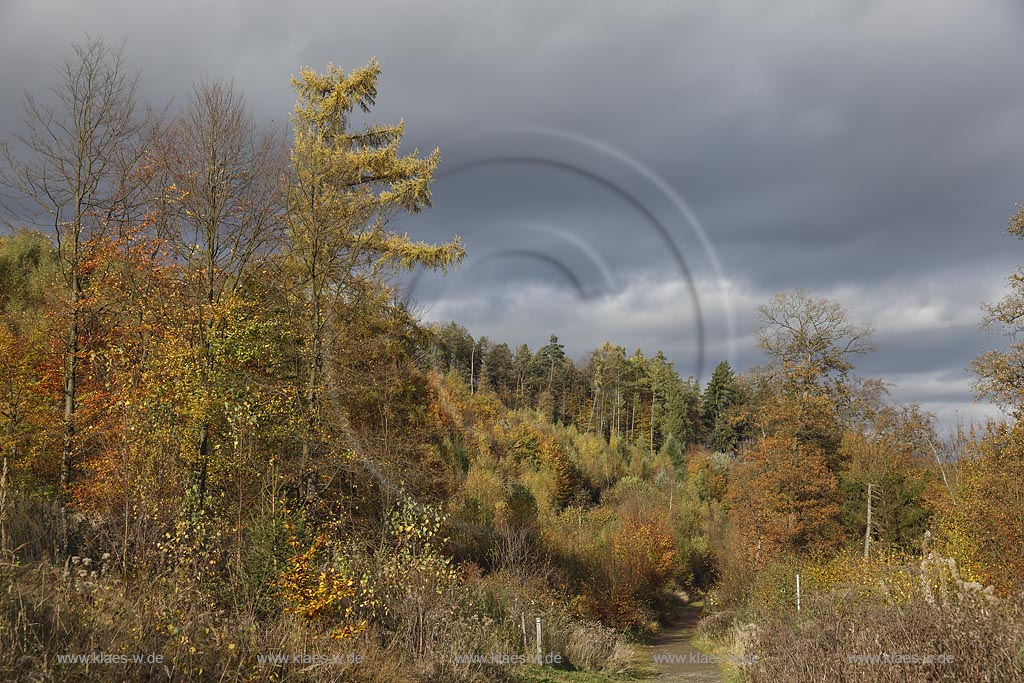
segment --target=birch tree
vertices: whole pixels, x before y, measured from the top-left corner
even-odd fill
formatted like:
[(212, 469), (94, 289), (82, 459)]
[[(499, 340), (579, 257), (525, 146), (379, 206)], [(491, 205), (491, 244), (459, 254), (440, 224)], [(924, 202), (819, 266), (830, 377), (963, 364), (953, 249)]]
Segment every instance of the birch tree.
[[(67, 293), (66, 311), (63, 315), (62, 370), (63, 438), (60, 459), (60, 489), (64, 504), (68, 502), (76, 465), (76, 417), (82, 346), (83, 293), (87, 283), (91, 244), (131, 218), (136, 206), (135, 171), (143, 152), (141, 119), (138, 115), (137, 93), (138, 75), (128, 71), (123, 45), (113, 48), (97, 38), (72, 48), (59, 67), (57, 79), (45, 101), (28, 92), (25, 97), (23, 130), (4, 146), (5, 206), (16, 220), (51, 230), (56, 240), (61, 276)], [(61, 545), (67, 546), (66, 521)]]

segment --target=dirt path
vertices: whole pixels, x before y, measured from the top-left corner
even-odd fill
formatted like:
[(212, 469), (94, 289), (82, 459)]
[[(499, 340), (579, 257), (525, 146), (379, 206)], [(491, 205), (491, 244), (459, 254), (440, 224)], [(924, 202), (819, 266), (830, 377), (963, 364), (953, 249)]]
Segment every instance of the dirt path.
[(696, 626), (702, 615), (702, 607), (694, 605), (686, 605), (680, 607), (674, 624), (651, 641), (654, 664), (661, 674), (657, 680), (658, 683), (722, 683), (723, 679), (713, 656), (696, 648), (692, 642)]

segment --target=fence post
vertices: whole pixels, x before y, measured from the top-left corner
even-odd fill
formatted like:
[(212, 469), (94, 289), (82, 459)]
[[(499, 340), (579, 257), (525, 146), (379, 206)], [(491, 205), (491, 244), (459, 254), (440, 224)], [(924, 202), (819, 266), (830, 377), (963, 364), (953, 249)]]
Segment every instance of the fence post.
[(536, 640), (537, 662), (538, 666), (543, 664), (542, 649), (542, 634), (541, 617), (536, 617)]
[(801, 590), (800, 575), (798, 572), (796, 575), (796, 603), (798, 614), (801, 610)]

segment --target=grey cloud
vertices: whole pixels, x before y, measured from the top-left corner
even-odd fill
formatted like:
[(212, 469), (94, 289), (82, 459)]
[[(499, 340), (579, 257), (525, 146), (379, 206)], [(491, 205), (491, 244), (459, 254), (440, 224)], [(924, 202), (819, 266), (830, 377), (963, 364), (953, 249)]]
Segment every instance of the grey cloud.
[[(155, 103), (184, 99), (192, 81), (203, 76), (233, 78), (261, 119), (285, 122), (293, 100), (287, 78), (302, 65), (321, 67), (331, 60), (350, 69), (377, 55), (384, 71), (374, 121), (406, 119), (410, 147), (440, 148), (451, 162), (468, 134), (510, 126), (558, 127), (609, 144), (652, 170), (689, 202), (712, 240), (726, 279), (742, 285), (736, 295), (736, 359), (741, 366), (758, 359), (749, 345), (754, 306), (775, 291), (795, 286), (846, 296), (856, 310), (878, 314), (880, 352), (866, 364), (872, 372), (935, 378), (906, 385), (900, 397), (977, 413), (962, 366), (986, 340), (972, 331), (979, 303), (999, 295), (998, 284), (1024, 251), (1002, 233), (1015, 201), (1024, 201), (1024, 158), (1016, 142), (1024, 125), (1024, 93), (1020, 85), (1022, 11), (1017, 3), (953, 1), (775, 3), (770, 6), (732, 0), (713, 3), (468, 3), (207, 2), (150, 3), (7, 0), (0, 5), (0, 138), (16, 130), (22, 89), (43, 90), (53, 77), (52, 64), (87, 33), (128, 39), (128, 57), (142, 70), (144, 93)], [(421, 285), (427, 311), (465, 314), (487, 334), (542, 344), (552, 330), (573, 341), (579, 353), (608, 337), (625, 345), (649, 344), (689, 358), (692, 335), (671, 318), (687, 314), (683, 286), (672, 304), (635, 284), (678, 275), (641, 215), (591, 183), (556, 173), (490, 168), (437, 181), (436, 209), (401, 225), (418, 238), (441, 239), (461, 232), (472, 250), (504, 249), (500, 241), (542, 223), (591, 243), (619, 290), (592, 296), (577, 310), (564, 272), (524, 252), (542, 251), (591, 279), (583, 251), (531, 238), (517, 256), (492, 256), (446, 284), (427, 279)], [(709, 357), (728, 349), (720, 298), (703, 291)], [(685, 225), (673, 223), (694, 278), (716, 277)], [(885, 314), (885, 302), (946, 302), (947, 312), (934, 319)], [(559, 292), (556, 296), (484, 298), (485, 292), (530, 292), (533, 285)], [(665, 214), (661, 198), (647, 196), (644, 203)]]

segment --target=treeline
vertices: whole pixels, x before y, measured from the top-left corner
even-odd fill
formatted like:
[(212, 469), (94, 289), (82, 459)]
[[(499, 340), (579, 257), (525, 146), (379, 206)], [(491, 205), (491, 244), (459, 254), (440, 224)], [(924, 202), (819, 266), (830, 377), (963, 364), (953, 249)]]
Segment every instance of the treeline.
[(551, 335), (549, 343), (532, 352), (526, 344), (517, 345), (514, 352), (506, 342), (493, 343), (485, 337), (475, 338), (457, 322), (432, 327), (433, 338), (427, 350), (427, 367), (445, 372), (456, 372), (472, 391), (489, 390), (495, 393), (507, 408), (534, 408), (552, 422), (574, 426), (580, 431), (668, 453), (676, 464), (682, 464), (683, 455), (690, 446), (701, 445), (718, 452), (734, 452), (746, 429), (742, 405), (748, 401), (745, 383), (738, 381), (728, 362), (719, 363), (703, 391), (694, 377), (682, 378), (671, 361), (660, 351), (648, 359), (639, 349), (629, 356), (624, 348), (605, 341), (578, 366), (566, 353), (557, 336)]
[(660, 351), (648, 359), (639, 350), (628, 357), (623, 347), (605, 342), (578, 366), (566, 355), (556, 336), (536, 351), (475, 338), (457, 322), (433, 326), (425, 367), (457, 375), (471, 392), (492, 392), (507, 408), (534, 410), (545, 420), (601, 437), (607, 443), (667, 456), (682, 478), (693, 472), (710, 498), (729, 503), (735, 515), (755, 515), (741, 524), (762, 559), (778, 551), (803, 552), (816, 547), (834, 549), (864, 540), (867, 485), (874, 487), (873, 543), (909, 549), (920, 540), (935, 509), (927, 502), (941, 484), (950, 445), (935, 432), (933, 418), (915, 406), (891, 403), (884, 382), (854, 376), (853, 358), (872, 349), (870, 327), (851, 322), (838, 304), (799, 292), (781, 294), (762, 309), (761, 346), (774, 362), (737, 376), (726, 361), (719, 364), (703, 389), (692, 377), (683, 379)]
[[(456, 375), (472, 392), (492, 392), (507, 408), (533, 410), (543, 419), (630, 449), (666, 456), (683, 479), (694, 473), (707, 497), (729, 504), (735, 515), (754, 515), (740, 524), (762, 558), (781, 552), (805, 552), (814, 547), (835, 549), (864, 539), (867, 483), (874, 486), (873, 542), (908, 549), (920, 540), (932, 513), (925, 494), (941, 482), (942, 457), (937, 462), (932, 450), (947, 447), (935, 432), (932, 418), (915, 406), (890, 403), (884, 383), (853, 376), (853, 358), (872, 349), (870, 327), (852, 323), (839, 305), (798, 291), (779, 295), (762, 310), (761, 346), (775, 362), (737, 376), (727, 362), (720, 363), (703, 389), (692, 377), (683, 379), (660, 351), (648, 359), (639, 350), (628, 357), (623, 347), (605, 342), (578, 366), (566, 355), (556, 336), (534, 353), (524, 344), (513, 353), (508, 345), (475, 338), (457, 322), (434, 326), (426, 355), (428, 368)], [(774, 497), (777, 492), (794, 494), (792, 499)]]

